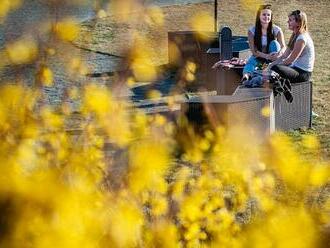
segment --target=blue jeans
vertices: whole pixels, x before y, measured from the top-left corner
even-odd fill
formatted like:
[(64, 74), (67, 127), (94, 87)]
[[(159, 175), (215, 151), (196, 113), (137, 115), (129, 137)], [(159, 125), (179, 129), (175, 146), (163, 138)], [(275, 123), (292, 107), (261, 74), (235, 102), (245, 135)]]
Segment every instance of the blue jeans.
[[(252, 74), (252, 73), (255, 69), (255, 68), (258, 64), (259, 61), (258, 60), (255, 56), (252, 55), (248, 60), (246, 64), (243, 69), (243, 75), (247, 73)], [(269, 46), (268, 53), (277, 52), (279, 52), (281, 49), (281, 47), (278, 41), (276, 40), (274, 40), (270, 42)]]

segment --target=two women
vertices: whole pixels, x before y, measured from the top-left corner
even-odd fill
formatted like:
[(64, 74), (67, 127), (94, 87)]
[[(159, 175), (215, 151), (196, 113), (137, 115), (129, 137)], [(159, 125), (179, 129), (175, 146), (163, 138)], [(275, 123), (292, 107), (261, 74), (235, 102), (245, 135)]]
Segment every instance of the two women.
[[(258, 64), (269, 63), (268, 68), (276, 72), (282, 77), (290, 80), (291, 83), (307, 81), (310, 80), (314, 66), (315, 54), (313, 41), (308, 32), (307, 21), (307, 17), (305, 13), (299, 10), (296, 10), (290, 13), (288, 17), (288, 28), (293, 31), (286, 49), (284, 42), (284, 36), (282, 30), (277, 26), (273, 24), (273, 19), (272, 12), (269, 5), (261, 5), (257, 13), (255, 26), (250, 28), (248, 32), (248, 36), (249, 44), (252, 54), (243, 70), (243, 74), (242, 81), (248, 80), (253, 73)], [(214, 68), (220, 65), (219, 63), (215, 63)]]

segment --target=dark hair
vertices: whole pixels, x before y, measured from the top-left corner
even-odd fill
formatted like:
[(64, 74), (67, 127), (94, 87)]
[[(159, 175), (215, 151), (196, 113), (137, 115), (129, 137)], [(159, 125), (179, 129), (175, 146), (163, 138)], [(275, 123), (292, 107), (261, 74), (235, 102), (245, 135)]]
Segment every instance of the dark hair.
[[(262, 28), (260, 20), (260, 15), (262, 10), (268, 9), (271, 10), (271, 5), (269, 4), (265, 4), (267, 5), (260, 5), (257, 12), (256, 17), (255, 27), (254, 44), (256, 48), (258, 51), (262, 51)], [(273, 16), (272, 14), (270, 22), (267, 29), (267, 50), (268, 52), (270, 42), (275, 39), (273, 32), (273, 24), (272, 22)]]

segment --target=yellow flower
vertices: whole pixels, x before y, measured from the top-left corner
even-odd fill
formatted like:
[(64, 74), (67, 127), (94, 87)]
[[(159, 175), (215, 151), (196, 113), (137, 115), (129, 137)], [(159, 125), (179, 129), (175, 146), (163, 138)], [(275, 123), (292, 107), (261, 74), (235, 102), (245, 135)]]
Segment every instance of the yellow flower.
[(131, 190), (135, 193), (139, 193), (145, 190), (152, 190), (157, 191), (159, 186), (159, 182), (163, 181), (163, 177), (166, 170), (169, 166), (169, 150), (165, 143), (158, 140), (146, 139), (147, 140), (142, 140), (137, 143), (133, 143), (130, 148), (129, 155), (129, 163), (130, 167), (129, 178), (129, 185)]
[(189, 82), (191, 82), (195, 80), (195, 75), (193, 73), (189, 72), (186, 73), (186, 78), (185, 79)]
[(260, 5), (265, 3), (263, 2), (265, 1), (259, 0), (241, 0), (241, 5), (242, 3), (243, 8), (251, 13), (255, 13)]
[(330, 175), (330, 169), (329, 164), (320, 164), (313, 166), (313, 167), (310, 174), (310, 182), (313, 186), (317, 186), (317, 187), (321, 186), (325, 184), (329, 181)]
[(166, 118), (163, 116), (158, 114), (156, 115), (154, 120), (156, 125), (160, 126), (164, 126), (166, 123)]
[(199, 143), (199, 146), (201, 150), (206, 151), (210, 148), (210, 142), (206, 139), (201, 139)]
[(0, 0), (0, 22), (2, 22), (2, 20), (1, 19), (5, 17), (8, 13), (8, 12), (17, 8), (21, 5), (21, 0)]
[(43, 67), (41, 70), (41, 82), (42, 82), (44, 86), (52, 86), (53, 84), (53, 74), (51, 70), (47, 67)]
[(135, 82), (134, 78), (133, 77), (129, 77), (126, 82), (129, 87), (130, 87), (134, 86)]
[(194, 224), (190, 225), (184, 235), (185, 239), (189, 241), (190, 240), (195, 239), (193, 238), (198, 238), (200, 233), (200, 225), (199, 227), (198, 223), (192, 223)]
[(58, 37), (63, 40), (66, 41), (72, 41), (78, 36), (79, 32), (79, 27), (77, 23), (78, 22), (73, 19), (65, 19), (55, 24), (55, 31)]
[(157, 99), (161, 98), (162, 95), (160, 91), (156, 90), (152, 90), (148, 92), (148, 98), (151, 99)]
[(166, 213), (168, 209), (168, 204), (166, 198), (159, 195), (157, 196), (155, 196), (151, 199), (152, 213), (155, 216), (159, 216), (165, 214), (167, 214)]
[(140, 2), (133, 0), (124, 0), (126, 1), (118, 0), (114, 0), (110, 2), (109, 8), (114, 15), (117, 20), (121, 22), (125, 22), (129, 21), (129, 18), (131, 18), (133, 12), (141, 12), (143, 7)]
[(206, 193), (207, 192), (197, 192), (187, 197), (182, 201), (182, 202), (180, 206), (180, 212), (179, 216), (183, 223), (191, 223), (197, 221), (202, 215), (201, 207), (203, 203), (207, 200)]
[(60, 115), (54, 113), (51, 109), (47, 108), (44, 108), (41, 113), (41, 114), (43, 118), (44, 123), (45, 121), (45, 126), (50, 129), (56, 128), (55, 129), (64, 127), (63, 126), (63, 120)]
[(209, 13), (202, 11), (201, 11), (192, 17), (191, 22), (192, 30), (197, 31), (197, 34), (200, 39), (206, 40), (206, 41), (212, 38), (206, 35), (206, 31), (211, 31), (213, 27), (213, 22), (214, 22), (213, 18)]
[(196, 71), (196, 67), (197, 69), (196, 63), (189, 61), (187, 61), (186, 68), (187, 71), (193, 73), (197, 72)]
[(283, 179), (289, 185), (299, 190), (303, 190), (307, 187), (306, 183), (308, 180), (311, 168), (310, 164), (308, 164), (300, 158), (294, 149), (288, 137), (281, 133), (275, 133), (271, 138), (272, 151), (271, 158), (271, 162), (272, 164)]
[(261, 110), (261, 112), (262, 116), (267, 117), (269, 117), (271, 113), (270, 107), (268, 106), (264, 106)]
[(38, 48), (36, 43), (33, 39), (29, 38), (24, 38), (7, 45), (6, 50), (9, 59), (11, 63), (16, 64), (25, 64), (30, 62), (34, 60), (36, 57), (38, 53)]
[(111, 238), (114, 243), (117, 247), (134, 247), (140, 242), (142, 233), (142, 226), (144, 222), (142, 213), (133, 202), (129, 202), (124, 200), (120, 200), (117, 204), (112, 206), (112, 210), (110, 216), (110, 232)]
[(163, 220), (159, 221), (154, 221), (156, 222), (152, 225), (151, 234), (151, 239), (150, 239), (147, 247), (151, 247), (170, 248), (177, 248), (181, 247), (179, 240), (179, 231), (175, 225), (168, 220)]
[(161, 8), (155, 6), (147, 9), (147, 13), (146, 17), (147, 23), (152, 24), (154, 24), (158, 26), (162, 26), (164, 23), (164, 15)]
[(307, 148), (310, 149), (318, 149), (320, 146), (320, 144), (316, 136), (314, 135), (303, 135), (302, 138), (302, 145)]

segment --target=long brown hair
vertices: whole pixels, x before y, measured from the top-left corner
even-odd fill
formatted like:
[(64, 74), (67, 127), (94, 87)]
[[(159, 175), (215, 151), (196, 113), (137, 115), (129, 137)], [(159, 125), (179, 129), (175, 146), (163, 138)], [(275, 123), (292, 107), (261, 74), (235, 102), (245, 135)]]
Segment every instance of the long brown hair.
[[(261, 11), (267, 9), (271, 10), (271, 5), (269, 4), (265, 4), (267, 5), (260, 5), (257, 12), (256, 17), (255, 27), (254, 44), (258, 51), (262, 51), (262, 26), (260, 21), (260, 17)], [(273, 14), (271, 14), (271, 19), (267, 29), (267, 52), (271, 41), (275, 39), (273, 32), (273, 21), (272, 23), (273, 18)]]
[(307, 17), (306, 13), (299, 10), (294, 10), (296, 11), (292, 11), (289, 15), (289, 17), (293, 16), (294, 17), (296, 22), (300, 25), (298, 32), (296, 33), (293, 32), (290, 38), (288, 45), (288, 47), (292, 50), (293, 48), (298, 35), (305, 32), (308, 32)]

